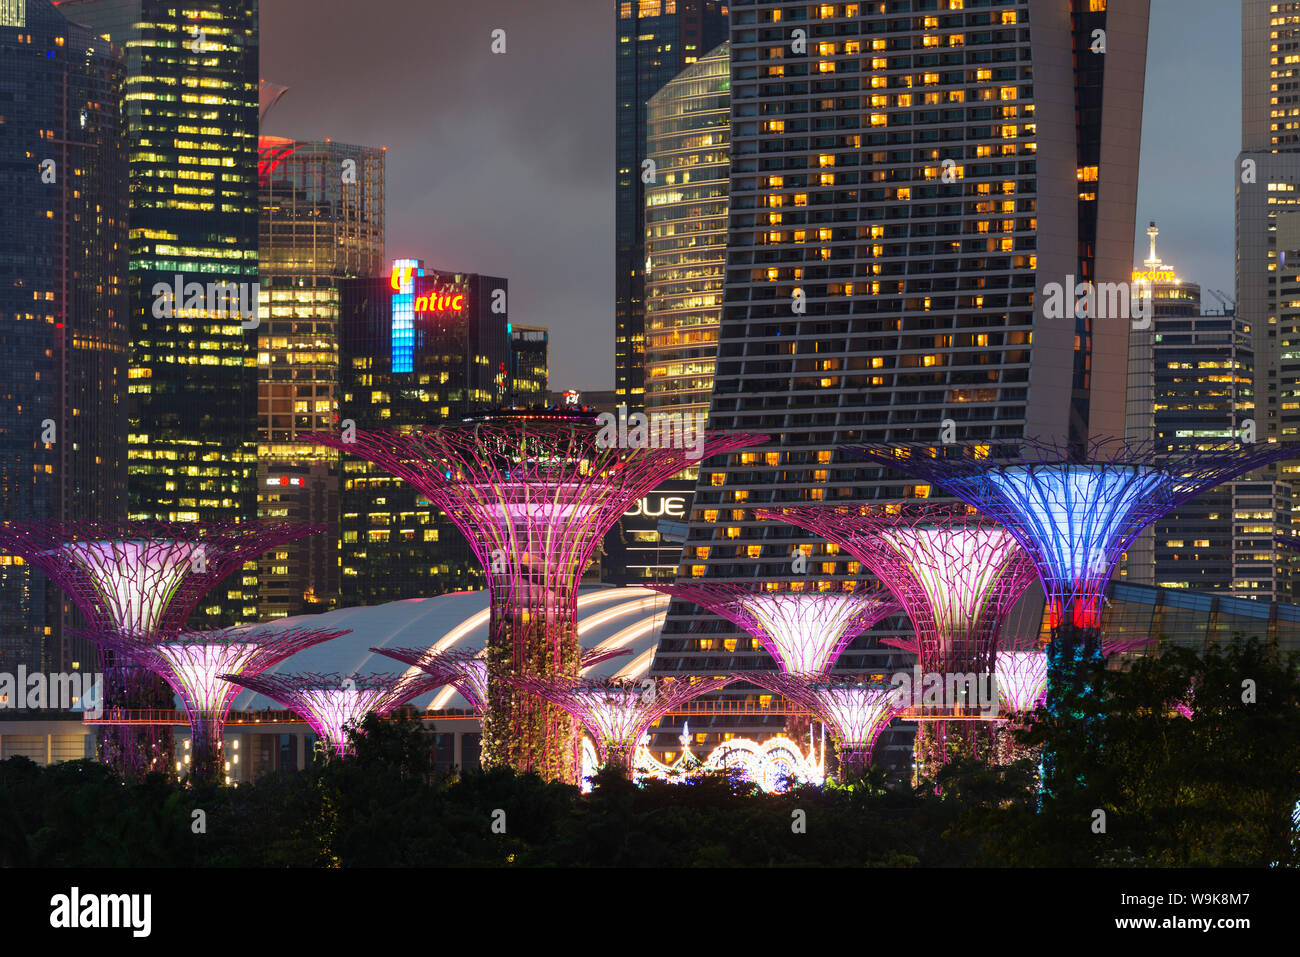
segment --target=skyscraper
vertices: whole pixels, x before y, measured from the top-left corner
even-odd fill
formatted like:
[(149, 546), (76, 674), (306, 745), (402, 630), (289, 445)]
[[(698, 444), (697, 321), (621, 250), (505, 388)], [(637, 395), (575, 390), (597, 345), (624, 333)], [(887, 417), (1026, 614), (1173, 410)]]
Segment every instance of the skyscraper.
[[(852, 441), (1011, 444), (1023, 435), (1074, 443), (1124, 434), (1129, 320), (1053, 310), (1073, 283), (1129, 283), (1149, 5), (1081, 0), (1049, 4), (1014, 3), (913, 2), (817, 4), (794, 9), (776, 0), (742, 0), (731, 5), (732, 96), (730, 222), (724, 301), (710, 427), (769, 432), (768, 446), (702, 464), (681, 571), (683, 578), (800, 583), (805, 589), (843, 590), (858, 578), (862, 569), (818, 538), (753, 519), (753, 506), (928, 497), (931, 489), (841, 455), (838, 445)], [(761, 666), (764, 656), (723, 622), (674, 602), (653, 669), (663, 674)], [(877, 673), (904, 663), (865, 636), (847, 650), (839, 667)], [(808, 556), (806, 573), (791, 565), (796, 547)], [(726, 728), (762, 733), (761, 724)]]
[[(70, 23), (48, 0), (3, 0), (0, 4), (0, 200), (0, 520), (123, 518), (126, 510), (127, 258), (127, 152), (119, 108), (125, 71), (119, 53), (87, 30)], [(13, 673), (20, 663), (32, 669), (70, 671), (75, 661), (92, 668), (95, 651), (70, 635), (70, 608), (45, 577), (13, 556), (0, 556), (0, 671)]]
[(647, 165), (647, 101), (678, 73), (727, 38), (727, 5), (719, 0), (616, 0), (617, 16), (616, 61), (616, 174), (615, 391), (619, 400), (634, 409), (641, 408), (645, 374), (645, 247), (644, 188), (652, 170)]
[(647, 153), (657, 169), (655, 182), (646, 186), (646, 235), (645, 406), (648, 411), (707, 414), (717, 349), (717, 330), (721, 316), (728, 215), (730, 84), (729, 44), (723, 43), (680, 73), (649, 100)]
[[(129, 462), (130, 514), (134, 517), (179, 520), (250, 520), (256, 515), (258, 206), (257, 179), (258, 89), (258, 0), (195, 0), (182, 6), (165, 0), (66, 0), (59, 9), (70, 19), (124, 47), (127, 63), (125, 109), (130, 151), (130, 244), (131, 340)], [(232, 580), (202, 611), (228, 620), (255, 615), (255, 574), (247, 573)]]
[[(339, 417), (344, 428), (406, 430), (459, 422), (466, 417), (500, 407), (508, 396), (509, 339), (508, 284), (504, 278), (426, 269), (420, 259), (395, 259), (390, 275), (342, 281)], [(361, 458), (345, 456), (342, 463), (341, 520), (341, 604), (347, 606), (421, 597), (483, 585), (482, 569), (462, 536), (429, 500), (405, 483)]]
[(508, 398), (511, 404), (523, 406), (546, 405), (549, 389), (549, 331), (544, 327), (510, 325), (510, 378), (511, 390)]
[(258, 502), (262, 517), (332, 525), (336, 531), (292, 542), (267, 554), (260, 564), (259, 618), (281, 617), (327, 608), (339, 595), (338, 533), (339, 459), (332, 450), (307, 447), (297, 440), (304, 433), (335, 430), (338, 418), (340, 281), (344, 279), (381, 274), (385, 232), (385, 153), (383, 149), (263, 136), (260, 141), (259, 177), (261, 204), (259, 256), (262, 291), (258, 353), (259, 391)]

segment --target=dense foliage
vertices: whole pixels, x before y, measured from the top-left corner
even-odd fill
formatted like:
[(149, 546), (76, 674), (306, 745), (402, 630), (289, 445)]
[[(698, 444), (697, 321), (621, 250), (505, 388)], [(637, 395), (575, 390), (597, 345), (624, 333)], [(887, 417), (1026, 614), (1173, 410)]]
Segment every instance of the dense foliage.
[[(505, 771), (467, 772), (458, 778), (435, 771), (429, 729), (416, 720), (369, 721), (356, 737), (357, 755), (296, 772), (279, 772), (239, 787), (186, 788), (160, 778), (125, 786), (105, 767), (85, 760), (42, 768), (21, 757), (0, 763), (0, 864), (11, 866), (632, 866), (1297, 865), (1292, 813), (1300, 792), (1300, 702), (1296, 664), (1255, 643), (1240, 643), (1202, 657), (1174, 648), (1123, 671), (1098, 672), (1089, 698), (1074, 702), (1069, 716), (1049, 724), (1042, 715), (1026, 734), (1025, 745), (1051, 745), (1072, 784), (1044, 797), (1035, 790), (1036, 770), (1028, 761), (1002, 768), (954, 762), (921, 788), (887, 784), (878, 770), (849, 787), (800, 788), (783, 795), (762, 795), (724, 774), (681, 786), (655, 782), (639, 788), (613, 775), (601, 775), (592, 794)], [(1169, 704), (1184, 697), (1194, 688), (1195, 721), (1171, 714)]]

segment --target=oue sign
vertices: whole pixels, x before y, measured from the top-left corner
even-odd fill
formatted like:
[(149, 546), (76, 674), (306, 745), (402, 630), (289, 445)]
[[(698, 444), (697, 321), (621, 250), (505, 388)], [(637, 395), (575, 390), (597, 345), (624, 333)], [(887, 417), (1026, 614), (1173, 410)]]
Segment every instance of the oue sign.
[(665, 517), (684, 517), (686, 497), (678, 496), (661, 496), (655, 504), (648, 496), (640, 499), (633, 508), (625, 513), (625, 517), (646, 517), (650, 518)]

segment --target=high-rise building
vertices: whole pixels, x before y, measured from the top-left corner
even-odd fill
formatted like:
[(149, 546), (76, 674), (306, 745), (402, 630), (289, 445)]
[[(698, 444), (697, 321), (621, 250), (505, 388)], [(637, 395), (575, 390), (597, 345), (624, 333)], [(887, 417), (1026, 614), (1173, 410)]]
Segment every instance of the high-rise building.
[[(0, 0), (0, 273), (0, 520), (121, 519), (126, 512), (126, 389), (128, 365), (127, 312), (127, 152), (120, 108), (125, 73), (119, 50), (70, 22), (47, 0)], [(94, 664), (94, 650), (72, 635), (70, 606), (44, 576), (13, 556), (0, 556), (0, 671), (14, 673), (17, 667), (67, 672), (77, 663)]]
[[(250, 520), (256, 516), (258, 221), (258, 0), (65, 0), (60, 9), (70, 19), (124, 47), (126, 59), (125, 115), (130, 153), (130, 244), (131, 344), (128, 481), (131, 517), (173, 520)], [(222, 620), (250, 619), (256, 615), (256, 572), (246, 568), (199, 611)]]
[(615, 391), (619, 400), (634, 410), (642, 407), (645, 376), (645, 185), (655, 171), (647, 163), (647, 105), (650, 98), (687, 67), (727, 38), (727, 4), (721, 0), (616, 0), (617, 18), (616, 57), (616, 110)]
[(302, 445), (299, 435), (336, 429), (338, 418), (340, 281), (346, 278), (375, 276), (382, 272), (385, 234), (385, 154), (383, 149), (263, 136), (259, 145), (261, 301), (258, 356), (259, 384), (258, 505), (261, 516), (314, 524), (329, 523), (336, 531), (304, 538), (271, 551), (259, 563), (259, 617), (265, 619), (327, 609), (339, 596), (338, 532), (339, 456), (332, 450)]
[[(502, 406), (507, 401), (509, 351), (508, 282), (503, 278), (425, 269), (420, 259), (395, 259), (389, 275), (341, 281), (339, 421), (343, 428), (407, 430), (449, 423)], [(411, 486), (357, 457), (345, 456), (342, 462), (341, 518), (341, 605), (368, 605), (484, 586), (481, 566), (454, 525)]]
[(730, 80), (729, 45), (724, 42), (679, 74), (649, 100), (647, 153), (655, 165), (656, 181), (646, 185), (645, 368), (645, 408), (649, 411), (707, 415), (717, 350), (717, 331), (721, 316), (728, 219)]
[[(1072, 283), (1129, 283), (1148, 17), (1145, 0), (1110, 5), (1088, 1), (1031, 4), (940, 0), (790, 5), (774, 0), (731, 2), (731, 180), (725, 292), (710, 427), (769, 433), (768, 445), (702, 464), (680, 573), (685, 579), (794, 583), (816, 590), (849, 588), (862, 574), (858, 565), (816, 537), (752, 518), (753, 506), (927, 498), (930, 488), (841, 454), (841, 443), (865, 441), (1012, 445), (1023, 436), (1074, 443), (1124, 435), (1129, 321), (1059, 309)], [(726, 623), (675, 601), (654, 664), (655, 673), (710, 673), (765, 665), (765, 655)], [(872, 640), (884, 630), (860, 637), (840, 658), (843, 671), (877, 673), (911, 664)], [(717, 719), (706, 733), (775, 731), (753, 719)], [(796, 548), (807, 557), (803, 574), (791, 562)]]
[(510, 366), (509, 370), (511, 389), (509, 400), (512, 405), (527, 406), (546, 406), (549, 390), (549, 334), (547, 328), (531, 326), (511, 325), (510, 330)]

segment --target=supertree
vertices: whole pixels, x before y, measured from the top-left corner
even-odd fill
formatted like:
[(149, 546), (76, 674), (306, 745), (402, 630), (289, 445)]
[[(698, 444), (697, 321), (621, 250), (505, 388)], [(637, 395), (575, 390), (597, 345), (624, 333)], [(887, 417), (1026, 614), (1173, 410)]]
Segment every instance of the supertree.
[[(952, 683), (948, 676), (973, 676), (977, 688), (991, 682), (996, 648), (1005, 617), (1033, 579), (1033, 564), (1008, 532), (967, 505), (863, 505), (838, 507), (808, 506), (755, 510), (757, 518), (781, 520), (812, 532), (843, 548), (886, 586), (911, 619), (915, 637), (911, 642), (891, 642), (916, 654), (919, 673), (944, 676), (944, 687)], [(968, 720), (950, 722), (929, 720), (921, 722), (915, 744), (916, 770), (919, 777), (955, 753), (977, 758), (991, 750), (994, 741), (988, 723)]]
[(237, 684), (273, 699), (297, 713), (311, 727), (327, 750), (339, 756), (351, 751), (346, 733), (348, 728), (357, 726), (371, 712), (381, 716), (412, 699), (435, 689), (445, 683), (428, 674), (348, 674), (302, 674), (220, 675), (222, 679)]
[[(430, 649), (406, 648), (370, 648), (372, 652), (391, 658), (420, 669), (426, 673), (440, 679), (440, 684), (452, 684), (476, 712), (484, 712), (487, 693), (487, 672), (486, 649), (453, 649), (437, 652)], [(596, 648), (583, 650), (580, 657), (579, 669), (584, 670), (609, 659), (629, 655), (631, 650), (624, 649), (604, 650)]]
[[(130, 636), (142, 639), (181, 630), (202, 598), (225, 577), (267, 549), (326, 528), (275, 522), (223, 523), (82, 520), (0, 523), (0, 549), (17, 555), (43, 571), (72, 600), (84, 618), (88, 629), (96, 634)], [(129, 779), (139, 779), (150, 770), (167, 771), (172, 760), (173, 738), (170, 726), (105, 724), (100, 735), (101, 757)], [(173, 695), (164, 682), (143, 668), (115, 661), (112, 653), (101, 653), (100, 665), (105, 677), (105, 707), (110, 709), (171, 708)]]
[(825, 676), (774, 672), (741, 672), (732, 678), (757, 685), (809, 710), (831, 730), (838, 753), (841, 780), (860, 777), (870, 763), (872, 750), (881, 732), (908, 704), (893, 686), (885, 684), (867, 684), (851, 681), (829, 679)]
[(576, 784), (579, 765), (579, 737), (572, 717), (562, 709), (503, 680), (506, 674), (576, 679), (579, 661), (576, 600), (580, 579), (603, 535), (645, 494), (695, 461), (765, 440), (763, 436), (744, 434), (701, 436), (696, 448), (644, 447), (642, 431), (622, 442), (615, 429), (589, 421), (536, 419), (521, 415), (468, 425), (431, 428), (408, 433), (368, 432), (307, 435), (302, 441), (334, 447), (366, 459), (413, 486), (450, 517), (464, 535), (485, 569), (489, 592), (488, 689), (483, 725), (483, 758), (486, 765), (505, 765)]
[[(1090, 692), (1086, 676), (1101, 657), (1101, 614), (1104, 587), (1127, 548), (1156, 519), (1214, 486), (1298, 453), (1293, 445), (1222, 446), (1210, 451), (1158, 452), (1149, 444), (1130, 444), (1114, 440), (1067, 445), (1016, 439), (1014, 449), (992, 449), (987, 446), (868, 445), (845, 447), (847, 451), (937, 486), (1000, 522), (1032, 558), (1048, 602), (1051, 641), (1048, 647), (1048, 682), (1046, 708), (1059, 714), (1072, 696)], [(1054, 761), (1045, 753), (1045, 775), (1050, 789)]]
[(852, 591), (760, 591), (747, 585), (723, 582), (683, 583), (645, 582), (647, 587), (692, 604), (726, 618), (757, 641), (774, 658), (781, 672), (808, 674), (825, 674), (831, 669), (842, 652), (857, 635), (900, 609), (883, 589), (856, 588)]
[(512, 683), (563, 708), (577, 718), (594, 738), (600, 764), (625, 776), (631, 776), (635, 751), (647, 729), (666, 714), (695, 697), (724, 687), (734, 679), (728, 677), (657, 678), (629, 679), (606, 678), (570, 680), (532, 676), (506, 677)]
[(225, 720), (237, 689), (221, 676), (253, 676), (312, 645), (351, 633), (351, 629), (326, 629), (299, 627), (276, 631), (257, 631), (247, 625), (222, 630), (203, 632), (184, 631), (143, 639), (111, 632), (87, 636), (123, 659), (159, 675), (181, 699), (192, 729), (191, 775), (196, 782), (219, 781), (224, 764), (223, 739)]

